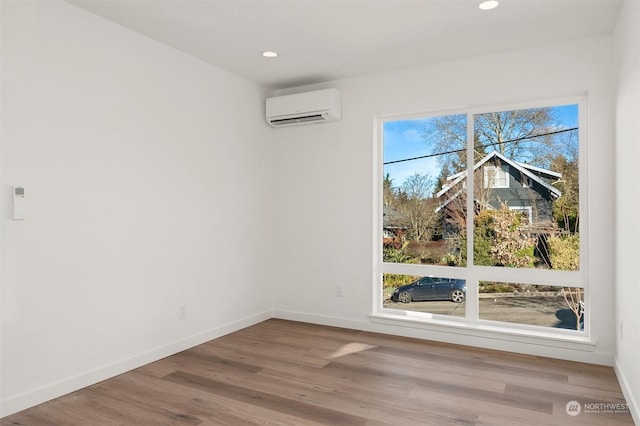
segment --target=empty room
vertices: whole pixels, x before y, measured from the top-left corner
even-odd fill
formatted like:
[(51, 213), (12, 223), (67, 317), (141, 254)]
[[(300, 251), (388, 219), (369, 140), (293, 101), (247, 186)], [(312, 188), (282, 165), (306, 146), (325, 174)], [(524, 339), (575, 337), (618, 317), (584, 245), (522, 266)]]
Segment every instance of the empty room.
[(0, 290), (0, 425), (8, 425), (609, 425), (640, 424), (640, 335), (639, 180), (636, 170), (640, 163), (640, 0), (0, 0)]

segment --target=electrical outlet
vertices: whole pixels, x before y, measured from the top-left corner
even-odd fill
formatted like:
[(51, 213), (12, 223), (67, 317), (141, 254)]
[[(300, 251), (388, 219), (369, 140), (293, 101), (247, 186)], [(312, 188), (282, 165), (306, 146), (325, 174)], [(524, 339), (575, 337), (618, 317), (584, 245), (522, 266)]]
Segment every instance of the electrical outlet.
[(179, 306), (178, 315), (178, 319), (182, 320), (187, 318), (187, 309), (186, 305), (181, 305)]
[(339, 285), (336, 285), (335, 291), (336, 297), (341, 297), (343, 296), (343, 292), (342, 285), (338, 284)]

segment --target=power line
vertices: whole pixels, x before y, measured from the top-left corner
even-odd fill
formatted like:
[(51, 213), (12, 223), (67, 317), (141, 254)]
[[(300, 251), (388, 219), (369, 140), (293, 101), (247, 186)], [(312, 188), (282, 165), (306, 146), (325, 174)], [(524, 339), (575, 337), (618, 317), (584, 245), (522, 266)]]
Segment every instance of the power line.
[[(462, 149), (460, 149), (431, 154), (421, 156), (398, 160), (391, 161), (382, 163), (386, 165), (410, 161), (427, 158), (466, 151), (466, 147)], [(518, 142), (525, 140), (532, 139), (540, 137), (553, 135), (571, 131), (578, 130), (578, 126), (573, 128), (565, 129), (546, 133), (523, 137), (501, 142), (500, 144), (506, 144)], [(496, 145), (496, 143), (492, 143), (488, 144), (480, 145), (475, 145), (474, 148), (485, 148), (491, 146)]]

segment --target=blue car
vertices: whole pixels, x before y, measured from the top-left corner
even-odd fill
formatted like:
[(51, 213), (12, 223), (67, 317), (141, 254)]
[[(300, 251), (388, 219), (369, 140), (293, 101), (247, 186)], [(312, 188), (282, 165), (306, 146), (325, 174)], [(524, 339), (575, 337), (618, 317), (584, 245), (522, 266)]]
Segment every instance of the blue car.
[(410, 284), (401, 286), (395, 290), (390, 299), (396, 302), (409, 303), (413, 301), (450, 300), (453, 302), (458, 303), (464, 302), (466, 295), (466, 281), (459, 279), (431, 277), (423, 277)]

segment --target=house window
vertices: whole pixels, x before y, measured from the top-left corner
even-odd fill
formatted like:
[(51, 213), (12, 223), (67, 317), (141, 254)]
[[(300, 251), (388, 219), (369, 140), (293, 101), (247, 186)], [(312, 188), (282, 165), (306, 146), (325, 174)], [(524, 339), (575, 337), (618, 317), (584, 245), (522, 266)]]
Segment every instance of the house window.
[(523, 215), (523, 216), (526, 220), (526, 224), (532, 224), (533, 222), (533, 210), (531, 206), (509, 206), (510, 211), (520, 211)]
[[(580, 157), (581, 136), (578, 113), (582, 108), (583, 99), (571, 104), (546, 103), (532, 108), (489, 109), (484, 111), (460, 111), (454, 114), (379, 118), (381, 136), (378, 215), (379, 241), (375, 250), (377, 263), (374, 311), (390, 315), (410, 311), (412, 320), (440, 318), (453, 322), (539, 328), (555, 330), (569, 329), (570, 318), (554, 323), (551, 316), (573, 313), (577, 326), (572, 332), (584, 333), (585, 299), (588, 295), (585, 275), (579, 272), (587, 236), (581, 232), (581, 224), (586, 223), (579, 195), (585, 189), (578, 170), (584, 162)], [(517, 302), (523, 297), (520, 311), (499, 308), (488, 303)]]
[(484, 166), (484, 188), (509, 188), (509, 165), (503, 165), (501, 166)]

